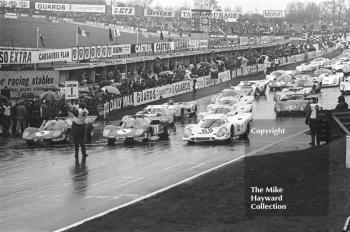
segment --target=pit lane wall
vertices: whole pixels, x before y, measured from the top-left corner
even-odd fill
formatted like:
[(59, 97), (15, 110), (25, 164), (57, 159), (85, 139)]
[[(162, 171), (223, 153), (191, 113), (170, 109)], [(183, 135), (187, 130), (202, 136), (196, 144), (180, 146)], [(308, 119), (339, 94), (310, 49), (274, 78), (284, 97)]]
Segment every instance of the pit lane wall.
[[(149, 104), (159, 100), (173, 97), (193, 91), (193, 85), (192, 80), (186, 80), (180, 82), (136, 92), (127, 96), (116, 97), (105, 103), (98, 106), (99, 117), (107, 120), (109, 115), (132, 107)], [(199, 77), (196, 84), (197, 89), (205, 88), (230, 81), (234, 78), (258, 73), (264, 71), (265, 67), (263, 64), (253, 65), (243, 67), (233, 70), (228, 70), (218, 73), (218, 79), (213, 79), (209, 76)], [(336, 48), (328, 48), (322, 50), (280, 58), (280, 67), (298, 62), (302, 62), (334, 52)]]

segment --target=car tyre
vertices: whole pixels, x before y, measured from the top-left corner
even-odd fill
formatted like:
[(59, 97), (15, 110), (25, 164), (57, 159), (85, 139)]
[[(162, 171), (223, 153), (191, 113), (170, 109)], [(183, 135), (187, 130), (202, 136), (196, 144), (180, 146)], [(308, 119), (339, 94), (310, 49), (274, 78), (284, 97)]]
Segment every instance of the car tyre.
[(115, 143), (116, 139), (114, 138), (108, 138), (107, 144), (110, 146), (115, 145)]
[(248, 138), (250, 131), (250, 124), (248, 123), (246, 132), (240, 136), (240, 138), (244, 138), (244, 139)]
[(36, 143), (32, 140), (26, 140), (26, 144), (29, 146), (34, 146), (35, 144)]
[(166, 139), (169, 138), (170, 134), (170, 130), (169, 130), (168, 126), (165, 126), (164, 128), (164, 132), (158, 136), (162, 139)]

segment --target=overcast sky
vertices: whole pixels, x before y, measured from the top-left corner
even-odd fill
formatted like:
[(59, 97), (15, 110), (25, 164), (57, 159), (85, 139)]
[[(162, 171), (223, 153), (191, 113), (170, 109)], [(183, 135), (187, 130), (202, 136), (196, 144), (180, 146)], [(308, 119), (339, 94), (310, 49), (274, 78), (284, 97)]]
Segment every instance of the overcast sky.
[[(292, 1), (293, 0), (245, 0), (241, 1), (237, 0), (218, 0), (219, 4), (224, 7), (227, 6), (233, 8), (236, 6), (241, 6), (244, 14), (245, 12), (251, 11), (255, 12), (262, 13), (263, 10), (285, 10), (288, 3)], [(171, 0), (173, 1), (165, 0), (153, 0), (154, 3), (152, 5), (170, 6), (172, 7), (180, 5), (185, 5), (186, 3), (188, 7), (193, 5), (193, 0)], [(325, 0), (311, 0), (314, 2), (318, 3), (323, 1)], [(301, 0), (299, 0), (306, 3), (311, 1)]]

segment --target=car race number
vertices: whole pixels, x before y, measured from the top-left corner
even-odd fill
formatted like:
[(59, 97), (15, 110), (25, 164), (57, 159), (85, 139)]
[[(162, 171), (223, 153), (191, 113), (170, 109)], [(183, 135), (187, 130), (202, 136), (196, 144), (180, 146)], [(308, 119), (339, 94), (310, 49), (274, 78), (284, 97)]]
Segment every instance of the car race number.
[(292, 110), (296, 109), (296, 105), (290, 105), (289, 104), (288, 109)]
[(79, 94), (78, 81), (66, 81), (65, 86), (66, 86), (65, 93), (65, 98), (66, 100), (77, 99), (79, 98)]
[(49, 134), (49, 131), (38, 131), (40, 132), (36, 132), (35, 135), (36, 136), (40, 137), (45, 136)]
[(129, 129), (123, 129), (118, 131), (117, 130), (117, 134), (124, 135), (129, 133), (132, 131)]
[(207, 129), (202, 129), (202, 131), (204, 134), (208, 134), (213, 132), (213, 129), (211, 128), (205, 128)]

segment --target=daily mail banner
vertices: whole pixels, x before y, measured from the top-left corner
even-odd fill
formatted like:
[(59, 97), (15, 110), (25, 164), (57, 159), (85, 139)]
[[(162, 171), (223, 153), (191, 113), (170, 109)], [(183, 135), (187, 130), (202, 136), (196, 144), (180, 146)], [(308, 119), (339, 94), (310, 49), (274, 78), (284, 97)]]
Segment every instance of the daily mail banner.
[(11, 0), (10, 0), (0, 0), (0, 7), (11, 8), (23, 8), (27, 9), (30, 8), (30, 2), (28, 1)]
[(121, 97), (117, 97), (115, 98), (110, 100), (109, 105), (109, 111), (110, 113), (122, 110), (126, 108), (128, 108), (134, 106), (133, 94), (132, 94), (125, 96)]
[(160, 100), (160, 89), (158, 86), (157, 88), (153, 88), (144, 90), (139, 92), (134, 92), (134, 106), (142, 105), (148, 103), (155, 101)]
[(112, 6), (112, 15), (125, 15), (130, 16), (135, 15), (135, 8), (133, 7), (120, 7)]
[(8, 87), (10, 91), (12, 97), (16, 97), (20, 96), (23, 92), (30, 91), (34, 92), (39, 94), (45, 91), (46, 89), (57, 88), (59, 81), (59, 71), (2, 71), (0, 74), (0, 89), (3, 89), (4, 87)]
[(175, 16), (175, 11), (173, 10), (169, 10), (153, 9), (144, 9), (144, 16), (151, 17), (165, 17), (174, 18)]
[(157, 52), (170, 51), (175, 49), (175, 43), (173, 42), (164, 42), (160, 43), (154, 43), (154, 52)]
[(51, 3), (35, 2), (35, 8), (36, 10), (47, 11), (57, 11), (72, 12), (76, 12), (95, 13), (105, 13), (105, 5), (95, 5), (75, 4), (69, 4), (55, 3)]

